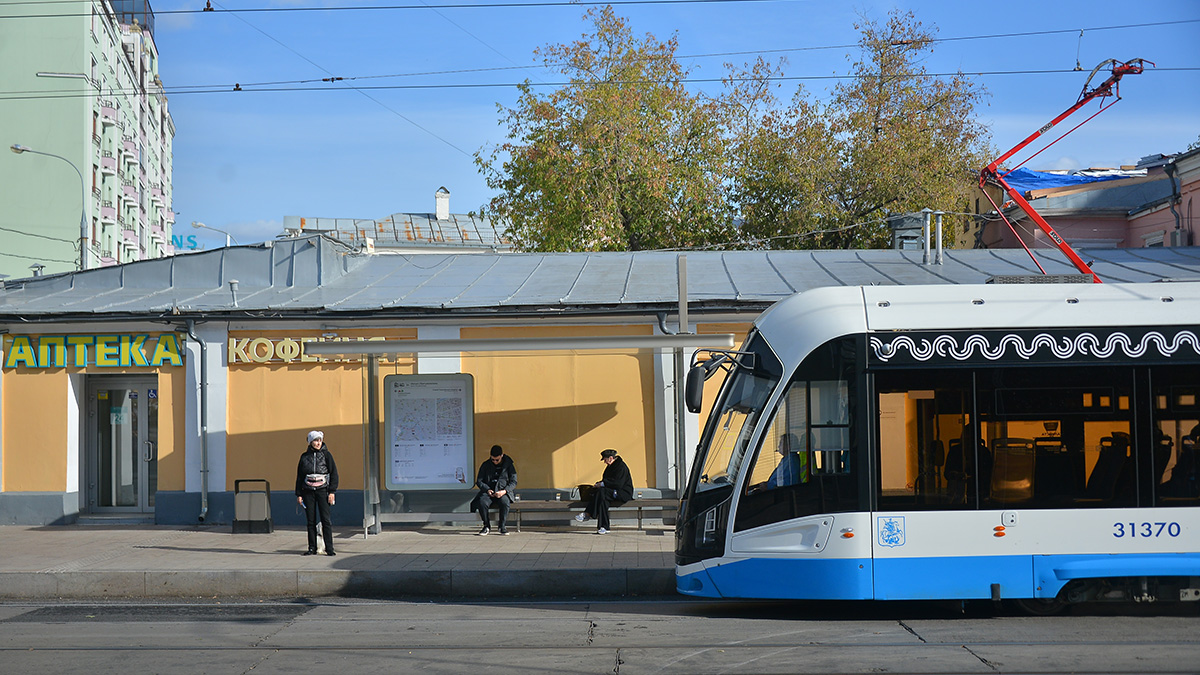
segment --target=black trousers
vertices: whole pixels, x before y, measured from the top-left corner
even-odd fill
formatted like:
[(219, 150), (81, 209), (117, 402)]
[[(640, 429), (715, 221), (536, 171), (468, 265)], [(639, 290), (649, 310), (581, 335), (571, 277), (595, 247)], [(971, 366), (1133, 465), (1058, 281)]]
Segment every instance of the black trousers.
[(480, 492), (477, 499), (478, 503), (478, 512), (485, 527), (490, 527), (489, 520), (489, 509), (493, 506), (497, 507), (499, 515), (498, 518), (498, 528), (505, 528), (510, 505), (507, 496), (499, 497), (494, 497), (490, 496), (485, 492)]
[(319, 489), (315, 490), (304, 490), (301, 495), (305, 509), (308, 539), (308, 550), (317, 551), (317, 535), (316, 530), (317, 520), (319, 514), (326, 552), (333, 551), (333, 534), (331, 525), (330, 508), (328, 501), (329, 493), (327, 489)]
[(610, 506), (618, 506), (625, 503), (625, 501), (617, 499), (616, 491), (611, 488), (602, 487), (598, 488), (593, 491), (591, 506), (587, 510), (588, 514), (597, 520), (597, 527), (602, 528), (606, 530), (610, 529), (610, 525), (609, 510)]

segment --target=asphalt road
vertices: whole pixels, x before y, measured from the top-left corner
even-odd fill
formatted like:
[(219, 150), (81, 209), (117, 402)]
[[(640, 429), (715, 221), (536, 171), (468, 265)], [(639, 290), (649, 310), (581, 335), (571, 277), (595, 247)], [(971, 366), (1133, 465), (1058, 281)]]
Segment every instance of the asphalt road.
[(8, 673), (409, 673), (1196, 673), (1200, 667), (1200, 624), (1195, 606), (1114, 607), (1052, 617), (1029, 617), (981, 606), (964, 611), (952, 604), (709, 603), (669, 598), (643, 601), (477, 602), (266, 601), (187, 603), (0, 603), (0, 671)]

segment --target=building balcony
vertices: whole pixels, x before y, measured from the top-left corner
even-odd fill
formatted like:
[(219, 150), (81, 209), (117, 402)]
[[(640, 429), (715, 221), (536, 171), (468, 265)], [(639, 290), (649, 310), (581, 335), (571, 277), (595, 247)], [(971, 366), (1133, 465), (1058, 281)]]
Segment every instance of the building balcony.
[(157, 240), (160, 244), (166, 241), (165, 228), (160, 225), (152, 225), (150, 228), (150, 232), (151, 238)]
[(139, 237), (137, 231), (133, 229), (125, 229), (123, 232), (123, 240), (128, 243), (137, 246), (139, 242)]
[(163, 211), (163, 217), (166, 222), (174, 224), (175, 222), (175, 211), (168, 209)]
[(102, 139), (100, 135), (93, 133), (92, 136), (93, 145), (99, 148), (102, 143)]
[(115, 158), (110, 153), (106, 153), (100, 157), (100, 166), (101, 172), (107, 175), (115, 175), (117, 171), (117, 163)]
[(160, 187), (151, 187), (150, 192), (150, 199), (152, 203), (157, 202), (160, 206), (163, 204), (163, 200), (162, 191)]
[(116, 209), (111, 206), (106, 206), (102, 205), (100, 208), (100, 218), (102, 223), (112, 224), (116, 222)]
[(112, 126), (117, 124), (117, 109), (107, 102), (101, 102), (100, 117), (101, 123), (105, 126)]
[(139, 193), (136, 186), (129, 182), (125, 182), (122, 186), (122, 190), (125, 197), (135, 200), (139, 199)]

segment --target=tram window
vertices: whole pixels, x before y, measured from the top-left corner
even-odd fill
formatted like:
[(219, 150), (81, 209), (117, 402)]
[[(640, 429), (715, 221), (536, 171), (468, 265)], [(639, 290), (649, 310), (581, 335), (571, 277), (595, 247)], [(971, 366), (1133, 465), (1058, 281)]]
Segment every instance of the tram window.
[(695, 483), (699, 492), (736, 483), (750, 447), (750, 441), (766, 402), (779, 381), (782, 368), (777, 359), (760, 339), (752, 339), (747, 350), (756, 353), (753, 369), (738, 367), (732, 372), (723, 389), (709, 424), (706, 448), (702, 448), (703, 460), (699, 480)]
[(879, 481), (877, 497), (881, 510), (975, 509), (980, 462), (973, 448), (974, 430), (971, 424), (971, 383), (969, 374), (961, 371), (918, 370), (881, 372), (876, 377), (878, 424), (878, 445)]
[(854, 349), (851, 340), (837, 340), (816, 350), (801, 364), (774, 412), (761, 438), (760, 445), (749, 469), (735, 519), (735, 531), (813, 514), (845, 511), (857, 508), (857, 492), (850, 459), (853, 381), (829, 375), (848, 375), (852, 372)]
[(990, 451), (991, 477), (981, 489), (983, 508), (1074, 508), (1135, 506), (1137, 499), (1137, 449), (1133, 436), (1133, 367), (1100, 367), (1026, 368), (1001, 368), (977, 372), (981, 440)]
[(813, 461), (812, 473), (826, 475), (843, 475), (850, 473), (849, 428), (845, 426), (831, 427), (822, 427), (814, 426), (811, 431)]
[(747, 480), (747, 490), (753, 492), (782, 488), (809, 482), (811, 474), (810, 450), (807, 431), (808, 392), (804, 386), (793, 383), (782, 399), (779, 407), (766, 432), (764, 446), (772, 451), (761, 451), (757, 454)]
[(1200, 366), (1192, 365), (1173, 366), (1152, 369), (1151, 376), (1154, 402), (1154, 441), (1152, 479), (1156, 505), (1166, 507), (1200, 505), (1200, 408), (1197, 404), (1200, 397)]
[[(1133, 369), (1118, 367), (1060, 368), (999, 368), (969, 372), (924, 370), (879, 372), (876, 376), (879, 473), (878, 501), (882, 509), (1071, 508), (1134, 506), (1138, 498), (1137, 482), (1138, 452), (1132, 433), (1136, 402), (1133, 392)], [(1072, 386), (1055, 386), (1056, 382), (1070, 382)]]

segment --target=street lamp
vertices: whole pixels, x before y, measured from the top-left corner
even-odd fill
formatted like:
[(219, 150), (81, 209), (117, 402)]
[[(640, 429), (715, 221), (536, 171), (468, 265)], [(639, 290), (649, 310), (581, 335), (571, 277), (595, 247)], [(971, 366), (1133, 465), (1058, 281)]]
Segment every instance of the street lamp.
[(14, 143), (9, 149), (16, 154), (22, 154), (27, 152), (59, 159), (69, 164), (76, 172), (81, 184), (81, 209), (80, 240), (80, 258), (79, 265), (81, 270), (87, 269), (88, 230), (87, 207), (87, 197), (86, 186), (82, 174), (77, 166), (67, 158), (51, 153), (36, 150)]
[(209, 226), (201, 222), (193, 221), (191, 224), (193, 228), (206, 229), (212, 230), (224, 234), (226, 238), (226, 247), (229, 247), (231, 243), (237, 244), (238, 242), (227, 232), (221, 229)]

